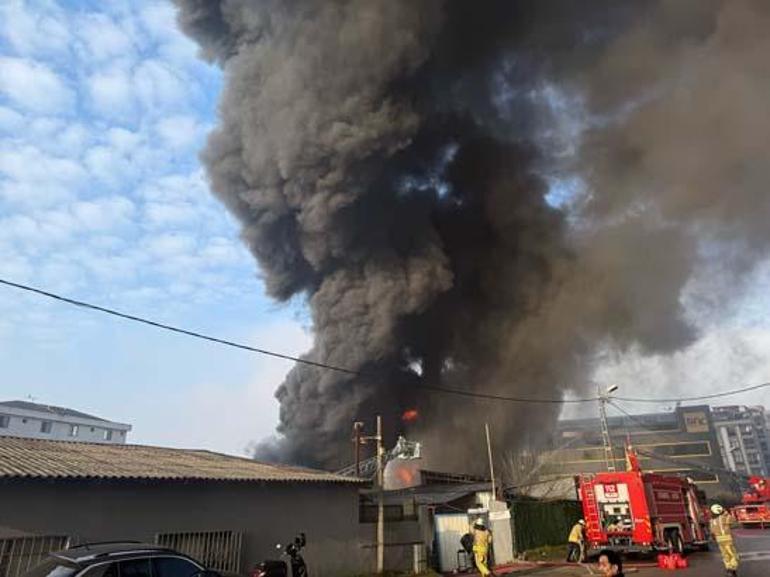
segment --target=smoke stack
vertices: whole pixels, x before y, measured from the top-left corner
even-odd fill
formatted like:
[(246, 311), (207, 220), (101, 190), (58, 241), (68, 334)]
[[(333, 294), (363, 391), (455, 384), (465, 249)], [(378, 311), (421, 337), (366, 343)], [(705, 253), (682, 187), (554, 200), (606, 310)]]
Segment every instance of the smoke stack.
[[(551, 3), (492, 1), (480, 5), (463, 0), (315, 1), (177, 0), (180, 24), (201, 46), (203, 56), (222, 65), (226, 81), (217, 124), (202, 155), (213, 191), (241, 222), (243, 237), (259, 263), (269, 294), (281, 301), (302, 294), (310, 307), (315, 340), (307, 358), (360, 371), (360, 377), (297, 365), (276, 392), (281, 408), (277, 438), (260, 446), (259, 457), (311, 465), (335, 466), (348, 461), (350, 423), (387, 412), (386, 431), (399, 432), (404, 410), (419, 406), (421, 417), (407, 426), (424, 440), (431, 467), (446, 470), (485, 466), (467, 429), (491, 421), (500, 440), (512, 446), (522, 430), (546, 430), (559, 411), (559, 406), (493, 403), (428, 392), (421, 383), (519, 396), (557, 397), (570, 388), (585, 393), (599, 353), (606, 350), (669, 353), (691, 344), (699, 329), (682, 306), (685, 296), (709, 286), (702, 275), (719, 250), (731, 249), (737, 258), (721, 263), (738, 282), (768, 250), (769, 84), (769, 4), (758, 0)], [(557, 203), (553, 184), (578, 183)]]

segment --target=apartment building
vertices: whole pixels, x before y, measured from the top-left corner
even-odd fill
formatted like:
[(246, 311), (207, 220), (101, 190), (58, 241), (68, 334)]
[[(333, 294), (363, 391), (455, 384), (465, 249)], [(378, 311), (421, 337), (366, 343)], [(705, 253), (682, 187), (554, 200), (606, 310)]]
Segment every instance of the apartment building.
[(728, 469), (742, 475), (770, 476), (770, 432), (767, 421), (765, 408), (761, 406), (751, 406), (736, 405), (716, 407), (712, 408), (712, 417), (719, 442), (721, 455), (725, 465)]
[(132, 425), (111, 421), (71, 409), (26, 401), (0, 401), (0, 436), (10, 436), (43, 439), (115, 444), (125, 444)]

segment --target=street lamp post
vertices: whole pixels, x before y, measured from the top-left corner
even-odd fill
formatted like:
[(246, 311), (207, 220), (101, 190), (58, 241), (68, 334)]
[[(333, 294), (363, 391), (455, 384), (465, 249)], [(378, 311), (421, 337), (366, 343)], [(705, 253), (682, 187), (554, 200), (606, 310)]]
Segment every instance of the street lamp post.
[(597, 391), (599, 404), (601, 428), (603, 444), (605, 455), (606, 467), (609, 472), (616, 472), (615, 462), (611, 438), (608, 425), (606, 411), (606, 404), (609, 400), (610, 395), (618, 389), (618, 385), (613, 385), (604, 390), (597, 386)]

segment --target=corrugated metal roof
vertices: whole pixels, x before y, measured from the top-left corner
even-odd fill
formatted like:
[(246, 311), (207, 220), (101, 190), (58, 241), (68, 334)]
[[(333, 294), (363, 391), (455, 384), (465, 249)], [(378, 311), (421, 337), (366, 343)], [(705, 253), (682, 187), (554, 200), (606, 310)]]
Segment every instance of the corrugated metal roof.
[(116, 480), (156, 480), (179, 481), (191, 480), (212, 481), (362, 483), (359, 479), (346, 477), (323, 471), (262, 463), (251, 459), (231, 456), (203, 450), (174, 449), (150, 446), (102, 444), (45, 440), (14, 437), (0, 437), (0, 479), (93, 479)]

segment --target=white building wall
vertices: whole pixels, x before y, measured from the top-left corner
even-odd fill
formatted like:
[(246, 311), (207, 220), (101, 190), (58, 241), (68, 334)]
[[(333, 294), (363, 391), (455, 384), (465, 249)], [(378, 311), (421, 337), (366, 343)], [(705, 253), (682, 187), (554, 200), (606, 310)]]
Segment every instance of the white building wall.
[[(128, 433), (131, 429), (130, 425), (99, 420), (57, 415), (1, 406), (0, 404), (0, 435), (55, 440), (62, 440), (118, 444), (126, 443)], [(49, 423), (44, 430), (43, 423)]]

